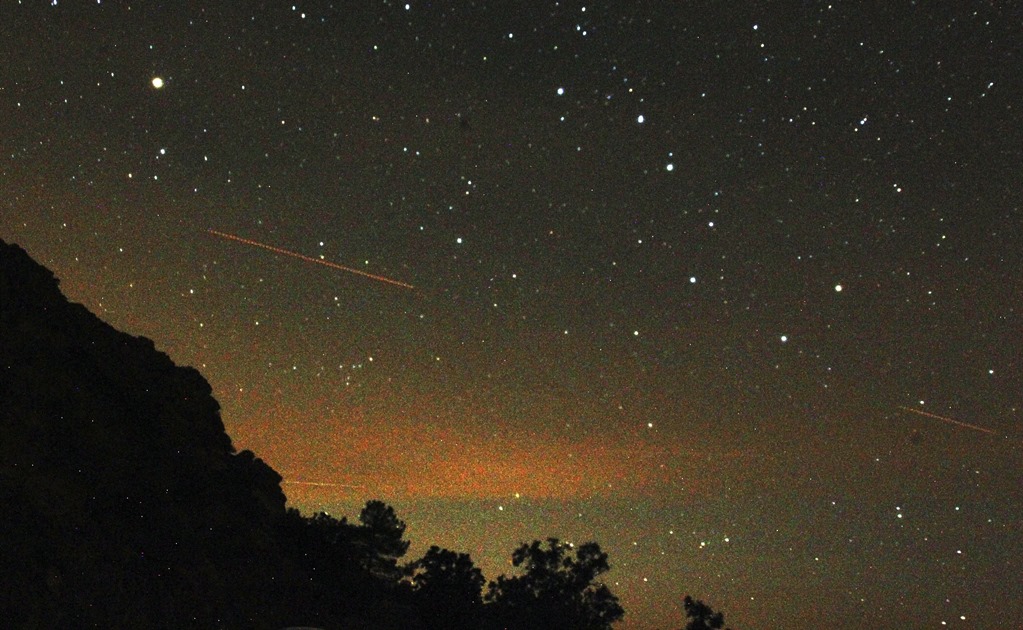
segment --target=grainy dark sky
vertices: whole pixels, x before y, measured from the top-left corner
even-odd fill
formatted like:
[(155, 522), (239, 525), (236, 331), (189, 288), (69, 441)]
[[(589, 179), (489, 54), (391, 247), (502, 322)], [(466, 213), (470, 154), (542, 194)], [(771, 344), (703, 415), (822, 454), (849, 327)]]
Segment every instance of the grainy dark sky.
[[(408, 521), (413, 556), (432, 543), (471, 553), (490, 579), (503, 572), (517, 543), (547, 536), (600, 542), (614, 567), (607, 579), (627, 610), (626, 628), (681, 627), (680, 597), (688, 592), (723, 610), (732, 627), (1003, 627), (1022, 616), (1023, 465), (1023, 278), (1023, 13), (1013, 3), (607, 2), (128, 3), (59, 1), (0, 4), (0, 238), (18, 243), (59, 276), (66, 293), (121, 329), (151, 338), (177, 362), (197, 366), (211, 382), (235, 445), (254, 450), (282, 474), (293, 506), (352, 516), (369, 497), (386, 500)], [(209, 233), (209, 229), (413, 285), (412, 290)]]

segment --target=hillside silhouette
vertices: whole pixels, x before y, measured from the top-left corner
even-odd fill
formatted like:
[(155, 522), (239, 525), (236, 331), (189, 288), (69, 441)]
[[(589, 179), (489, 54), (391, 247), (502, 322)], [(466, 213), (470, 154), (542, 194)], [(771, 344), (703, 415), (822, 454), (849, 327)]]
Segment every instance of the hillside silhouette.
[(290, 626), (333, 628), (607, 628), (625, 614), (613, 593), (597, 580), (610, 566), (596, 542), (575, 547), (552, 538), (521, 545), (511, 556), (520, 573), (488, 584), (468, 555), (433, 547), (419, 560), (406, 561), (405, 523), (384, 502), (369, 500), (355, 522), (322, 514), (307, 516), (286, 507), (279, 474), (250, 451), (237, 452), (225, 430), (210, 385), (195, 369), (177, 366), (149, 340), (120, 332), (64, 297), (52, 272), (33, 261), (23, 249), (0, 240), (0, 575), (0, 615), (5, 627), (204, 628), (278, 628)]
[(27, 626), (156, 625), (195, 624), (248, 625), (287, 567), (276, 545), (276, 530), (287, 512), (279, 475), (249, 451), (236, 452), (224, 428), (209, 384), (196, 370), (177, 366), (148, 339), (120, 333), (62, 295), (55, 277), (18, 247), (0, 241), (0, 499), (2, 507), (0, 559), (4, 583), (0, 617)]

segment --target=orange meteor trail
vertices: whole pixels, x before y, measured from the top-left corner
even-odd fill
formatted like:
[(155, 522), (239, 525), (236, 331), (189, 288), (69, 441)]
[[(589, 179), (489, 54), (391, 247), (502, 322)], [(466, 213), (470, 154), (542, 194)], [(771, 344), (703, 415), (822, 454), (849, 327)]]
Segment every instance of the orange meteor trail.
[(209, 234), (251, 246), (262, 248), (275, 253), (292, 257), (308, 262), (322, 265), (347, 272), (408, 289), (415, 289), (413, 285), (383, 276), (370, 273), (354, 268), (315, 258), (231, 234), (209, 229)]
[(898, 406), (898, 408), (908, 412), (939, 420), (956, 425), (982, 432), (994, 435), (997, 435), (996, 431), (986, 428), (964, 422), (947, 417), (942, 416), (928, 412), (903, 406)]
[(324, 482), (292, 481), (285, 480), (280, 483), (287, 484), (323, 487), (337, 487), (355, 489), (362, 489), (367, 487), (363, 485), (355, 485), (335, 483)]

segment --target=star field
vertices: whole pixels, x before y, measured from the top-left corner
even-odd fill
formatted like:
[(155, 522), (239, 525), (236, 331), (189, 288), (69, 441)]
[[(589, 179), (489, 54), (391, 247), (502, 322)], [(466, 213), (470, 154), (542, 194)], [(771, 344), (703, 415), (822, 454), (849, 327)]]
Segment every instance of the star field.
[[(178, 363), (196, 366), (211, 383), (235, 446), (254, 450), (281, 474), (292, 506), (353, 516), (367, 498), (384, 499), (408, 524), (412, 559), (432, 544), (470, 553), (490, 580), (506, 570), (512, 548), (537, 537), (598, 541), (610, 557), (609, 583), (627, 611), (625, 628), (680, 627), (682, 595), (690, 593), (724, 612), (730, 627), (1002, 627), (1023, 615), (1023, 599), (1015, 582), (1023, 555), (1021, 343), (1023, 291), (1023, 130), (1019, 15), (1000, 3), (844, 5), (837, 3), (430, 3), (219, 3), (194, 7), (103, 1), (4, 4), (0, 9), (0, 181), (0, 238), (18, 243), (57, 274), (66, 293), (118, 328), (151, 338)], [(988, 434), (904, 408), (983, 427)], [(337, 266), (413, 286), (384, 283)], [(219, 237), (212, 230), (279, 250)]]

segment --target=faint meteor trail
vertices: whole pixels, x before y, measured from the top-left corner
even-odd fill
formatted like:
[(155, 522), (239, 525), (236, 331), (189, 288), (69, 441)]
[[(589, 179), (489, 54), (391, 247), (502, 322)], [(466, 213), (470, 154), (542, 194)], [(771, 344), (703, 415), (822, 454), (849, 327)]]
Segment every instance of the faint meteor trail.
[(209, 229), (209, 233), (215, 236), (248, 245), (261, 248), (275, 253), (292, 257), (300, 260), (325, 266), (408, 289), (414, 289), (414, 285), (397, 280), (328, 261), (307, 256), (299, 253), (220, 231)]
[(355, 485), (325, 482), (293, 481), (285, 480), (280, 483), (285, 484), (300, 485), (320, 487), (337, 487), (353, 489), (363, 489), (367, 486), (361, 485)]
[(982, 432), (994, 435), (997, 435), (996, 431), (943, 416), (928, 412), (899, 405), (898, 408), (905, 411), (927, 417), (940, 420), (952, 424)]

